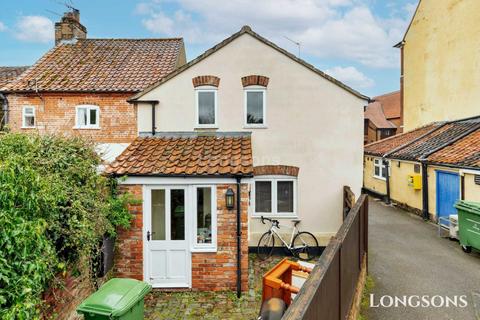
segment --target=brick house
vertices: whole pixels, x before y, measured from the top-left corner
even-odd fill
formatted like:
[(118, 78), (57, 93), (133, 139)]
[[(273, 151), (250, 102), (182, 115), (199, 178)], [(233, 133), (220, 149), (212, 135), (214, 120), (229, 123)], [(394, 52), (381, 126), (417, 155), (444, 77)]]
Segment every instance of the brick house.
[(55, 26), (55, 47), (50, 50), (16, 80), (1, 89), (8, 102), (8, 126), (13, 131), (48, 133), (58, 133), (88, 137), (97, 143), (106, 160), (113, 160), (136, 136), (136, 109), (125, 101), (186, 62), (183, 40), (179, 38), (169, 39), (87, 39), (87, 30), (80, 22), (80, 15), (77, 9), (65, 14)]
[[(130, 208), (136, 219), (131, 229), (120, 233), (116, 263), (118, 275), (143, 279), (156, 287), (180, 287), (202, 290), (247, 289), (248, 247), (255, 247), (268, 226), (261, 223), (261, 216), (279, 219), (285, 234), (294, 221), (300, 221), (299, 227), (314, 234), (320, 246), (324, 246), (342, 223), (343, 186), (348, 185), (359, 196), (362, 182), (363, 126), (363, 111), (368, 98), (272, 43), (245, 26), (239, 31), (130, 99), (137, 111), (137, 138), (105, 171), (120, 178), (122, 187), (135, 193), (144, 203)], [(236, 201), (227, 207), (226, 194), (234, 194)]]
[(20, 66), (16, 67), (6, 66), (0, 66), (0, 129), (1, 131), (8, 120), (7, 115), (8, 106), (6, 98), (1, 91), (1, 88), (12, 82), (24, 72), (28, 69), (28, 66)]
[(403, 132), (403, 118), (400, 100), (400, 91), (396, 91), (372, 98), (372, 100), (365, 109), (364, 142), (366, 144), (374, 142), (391, 136)]

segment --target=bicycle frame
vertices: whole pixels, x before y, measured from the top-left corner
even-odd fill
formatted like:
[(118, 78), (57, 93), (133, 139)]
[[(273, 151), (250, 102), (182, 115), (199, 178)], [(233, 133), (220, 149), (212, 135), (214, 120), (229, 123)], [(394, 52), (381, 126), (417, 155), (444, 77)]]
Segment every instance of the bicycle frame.
[(293, 227), (284, 225), (281, 226), (292, 230), (291, 236), (290, 239), (290, 243), (287, 243), (283, 238), (279, 232), (280, 228), (279, 228), (273, 224), (271, 225), (270, 231), (276, 235), (285, 246), (286, 248), (290, 250), (294, 249), (293, 246), (293, 240), (295, 236), (299, 232), (297, 227), (294, 225)]

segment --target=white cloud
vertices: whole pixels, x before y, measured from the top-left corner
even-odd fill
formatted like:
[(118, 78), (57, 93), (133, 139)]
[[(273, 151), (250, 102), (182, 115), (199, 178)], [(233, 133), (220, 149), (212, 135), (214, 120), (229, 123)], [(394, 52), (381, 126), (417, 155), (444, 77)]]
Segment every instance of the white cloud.
[(359, 88), (364, 89), (373, 87), (375, 84), (374, 80), (370, 79), (364, 74), (355, 68), (356, 67), (351, 66), (345, 67), (337, 66), (332, 68), (325, 71), (326, 73), (339, 80), (354, 88)]
[[(394, 15), (384, 18), (374, 15), (367, 5), (370, 0), (305, 0), (300, 3), (293, 0), (235, 0), (229, 1), (209, 0), (150, 0), (137, 5), (136, 13), (144, 15), (142, 22), (145, 28), (151, 32), (167, 36), (183, 36), (188, 43), (210, 46), (239, 30), (242, 25), (248, 24), (256, 31), (283, 47), (292, 51), (297, 50), (285, 37), (301, 42), (303, 53), (323, 58), (345, 59), (371, 67), (382, 68), (399, 68), (399, 52), (391, 46), (400, 41), (410, 17), (407, 12), (412, 10), (407, 6)], [(166, 11), (166, 2), (170, 11)]]
[(0, 20), (0, 32), (5, 31), (7, 28), (4, 23), (3, 24)]
[(36, 42), (45, 43), (54, 40), (54, 24), (51, 20), (46, 17), (42, 16), (21, 16), (15, 26), (14, 34), (16, 38), (23, 41), (32, 42)]

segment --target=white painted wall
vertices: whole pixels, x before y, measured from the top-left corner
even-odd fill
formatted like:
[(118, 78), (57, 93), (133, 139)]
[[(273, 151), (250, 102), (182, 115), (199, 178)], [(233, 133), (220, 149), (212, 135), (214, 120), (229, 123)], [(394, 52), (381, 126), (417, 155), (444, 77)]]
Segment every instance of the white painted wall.
[[(195, 95), (191, 78), (201, 75), (213, 75), (221, 78), (218, 93), (218, 131), (251, 131), (255, 166), (276, 164), (298, 166), (300, 170), (298, 180), (298, 209), (301, 228), (315, 233), (323, 245), (337, 231), (342, 221), (342, 187), (349, 184), (358, 197), (362, 186), (363, 132), (363, 108), (366, 102), (249, 35), (244, 34), (225, 47), (143, 96), (140, 100), (160, 100), (156, 112), (157, 131), (193, 131), (195, 126)], [(267, 129), (244, 129), (244, 92), (240, 78), (251, 74), (263, 75), (271, 78), (267, 90)], [(151, 131), (151, 105), (139, 103), (138, 108), (138, 131)], [(257, 237), (267, 229), (256, 219), (250, 219), (250, 245), (256, 244)]]

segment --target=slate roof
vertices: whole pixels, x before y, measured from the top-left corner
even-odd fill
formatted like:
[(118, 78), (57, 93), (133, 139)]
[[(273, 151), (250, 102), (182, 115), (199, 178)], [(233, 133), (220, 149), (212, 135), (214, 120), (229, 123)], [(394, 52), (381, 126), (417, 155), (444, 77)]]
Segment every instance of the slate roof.
[(0, 88), (1, 88), (14, 80), (19, 76), (26, 70), (30, 67), (28, 66), (18, 66), (12, 67), (0, 66)]
[(299, 58), (253, 31), (248, 25), (242, 27), (240, 31), (227, 38), (213, 47), (207, 50), (202, 54), (177, 69), (170, 74), (150, 86), (143, 91), (133, 96), (130, 100), (133, 101), (139, 99), (144, 95), (182, 72), (203, 60), (227, 45), (244, 34), (248, 34), (263, 43), (280, 52), (289, 58), (309, 69), (318, 75), (322, 77), (354, 95), (362, 99), (369, 101), (369, 97), (366, 96), (353, 89), (340, 81), (320, 70), (304, 60)]
[(387, 119), (384, 113), (384, 111), (380, 102), (371, 102), (367, 107), (364, 114), (365, 119), (366, 119), (370, 120), (377, 129), (393, 129), (397, 128), (393, 123), (388, 120)]
[(385, 154), (414, 141), (420, 137), (432, 131), (437, 129), (442, 123), (433, 123), (414, 130), (400, 134), (381, 140), (372, 143), (365, 146), (364, 149), (365, 154), (377, 156), (384, 156)]
[(480, 168), (480, 129), (479, 129), (463, 138), (431, 155), (427, 159), (428, 162), (433, 163), (454, 165), (460, 167)]
[(430, 134), (399, 150), (389, 155), (389, 157), (406, 160), (418, 160), (441, 147), (447, 143), (454, 141), (456, 139), (460, 138), (467, 133), (472, 130), (480, 127), (480, 118), (462, 121), (447, 123)]
[(437, 164), (446, 164), (458, 167), (471, 168), (480, 168), (480, 116), (470, 118), (447, 122), (438, 122), (395, 136), (379, 141), (370, 144), (365, 146), (365, 154), (393, 159), (416, 161), (424, 160), (428, 163)]
[(39, 91), (64, 92), (139, 92), (171, 72), (177, 67), (179, 55), (183, 52), (183, 41), (180, 37), (171, 39), (80, 39), (70, 43), (59, 44), (48, 52), (33, 66), (16, 80), (6, 86), (3, 91), (10, 92), (32, 91), (36, 85)]
[(389, 93), (380, 96), (374, 97), (372, 100), (377, 102), (381, 104), (386, 118), (389, 119), (401, 118), (401, 102), (400, 91), (397, 91)]
[(104, 170), (107, 174), (119, 176), (124, 175), (157, 176), (164, 176), (168, 175), (175, 176), (208, 176), (253, 175), (253, 163), (250, 133), (224, 133), (220, 134), (210, 133), (201, 134), (191, 133), (160, 133), (159, 135), (136, 138), (122, 154)]

